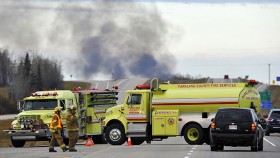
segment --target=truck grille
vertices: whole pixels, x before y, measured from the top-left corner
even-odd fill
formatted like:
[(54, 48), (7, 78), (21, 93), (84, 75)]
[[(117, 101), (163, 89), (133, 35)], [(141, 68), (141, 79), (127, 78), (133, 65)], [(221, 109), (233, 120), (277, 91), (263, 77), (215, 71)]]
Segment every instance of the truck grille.
[(28, 119), (32, 119), (33, 121), (36, 120), (40, 120), (40, 115), (23, 115), (18, 118), (20, 118), (25, 120)]

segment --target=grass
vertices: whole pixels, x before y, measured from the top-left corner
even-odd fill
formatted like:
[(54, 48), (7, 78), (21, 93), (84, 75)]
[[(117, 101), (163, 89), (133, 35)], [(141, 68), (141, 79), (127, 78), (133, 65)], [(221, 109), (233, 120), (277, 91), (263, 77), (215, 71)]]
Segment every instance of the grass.
[(91, 87), (91, 83), (85, 82), (71, 81), (64, 81), (64, 88), (67, 90), (73, 90), (74, 87), (81, 87), (81, 89), (89, 89)]
[(3, 98), (8, 98), (9, 96), (9, 88), (7, 87), (0, 87), (0, 96), (5, 97)]
[(3, 132), (1, 131), (9, 129), (10, 125), (13, 120), (11, 119), (7, 120), (0, 120), (0, 147), (8, 147), (12, 146), (10, 139), (8, 137), (4, 137), (3, 134)]

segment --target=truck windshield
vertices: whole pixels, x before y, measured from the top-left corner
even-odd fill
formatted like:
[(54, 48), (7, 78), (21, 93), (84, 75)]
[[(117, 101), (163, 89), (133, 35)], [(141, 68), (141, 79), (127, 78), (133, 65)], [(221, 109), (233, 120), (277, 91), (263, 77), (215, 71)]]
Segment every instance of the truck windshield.
[(58, 102), (57, 101), (56, 99), (48, 99), (46, 100), (26, 100), (24, 104), (24, 110), (28, 111), (29, 110), (52, 110), (56, 107)]

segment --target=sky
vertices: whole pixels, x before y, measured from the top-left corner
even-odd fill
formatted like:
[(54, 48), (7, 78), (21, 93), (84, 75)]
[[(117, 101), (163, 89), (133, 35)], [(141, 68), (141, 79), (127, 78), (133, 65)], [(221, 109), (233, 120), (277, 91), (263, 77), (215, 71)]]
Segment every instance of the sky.
[(13, 56), (19, 56), (28, 50), (34, 50), (44, 56), (57, 59), (61, 63), (65, 80), (100, 79), (106, 79), (126, 77), (167, 77), (174, 74), (189, 75), (196, 77), (222, 78), (225, 74), (232, 78), (249, 76), (249, 78), (265, 83), (272, 82), (280, 73), (278, 69), (280, 65), (280, 2), (273, 0), (218, 0), (214, 1), (208, 0), (139, 0), (135, 2), (127, 2), (87, 0), (70, 1), (64, 0), (2, 0), (0, 4), (0, 17), (1, 21), (0, 32), (0, 48), (9, 49)]

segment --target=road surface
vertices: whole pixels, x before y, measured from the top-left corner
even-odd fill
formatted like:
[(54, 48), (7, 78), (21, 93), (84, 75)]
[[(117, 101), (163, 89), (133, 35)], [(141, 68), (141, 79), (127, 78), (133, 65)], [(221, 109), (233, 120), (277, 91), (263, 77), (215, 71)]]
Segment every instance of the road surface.
[(210, 146), (206, 144), (202, 145), (189, 145), (184, 141), (183, 137), (173, 137), (163, 141), (157, 142), (152, 142), (152, 144), (146, 144), (138, 145), (126, 146), (126, 144), (119, 146), (114, 146), (107, 144), (96, 144), (90, 147), (84, 146), (84, 142), (80, 143), (76, 146), (78, 152), (75, 153), (71, 152), (62, 152), (60, 148), (56, 147), (57, 153), (48, 153), (48, 145), (44, 146), (30, 147), (26, 146), (22, 148), (16, 148), (10, 147), (0, 148), (0, 158), (18, 157), (23, 158), (67, 158), (65, 157), (74, 158), (279, 158), (280, 152), (280, 134), (271, 134), (271, 136), (265, 137), (264, 144), (264, 151), (255, 152), (251, 152), (249, 147), (225, 147), (224, 151), (210, 152)]

